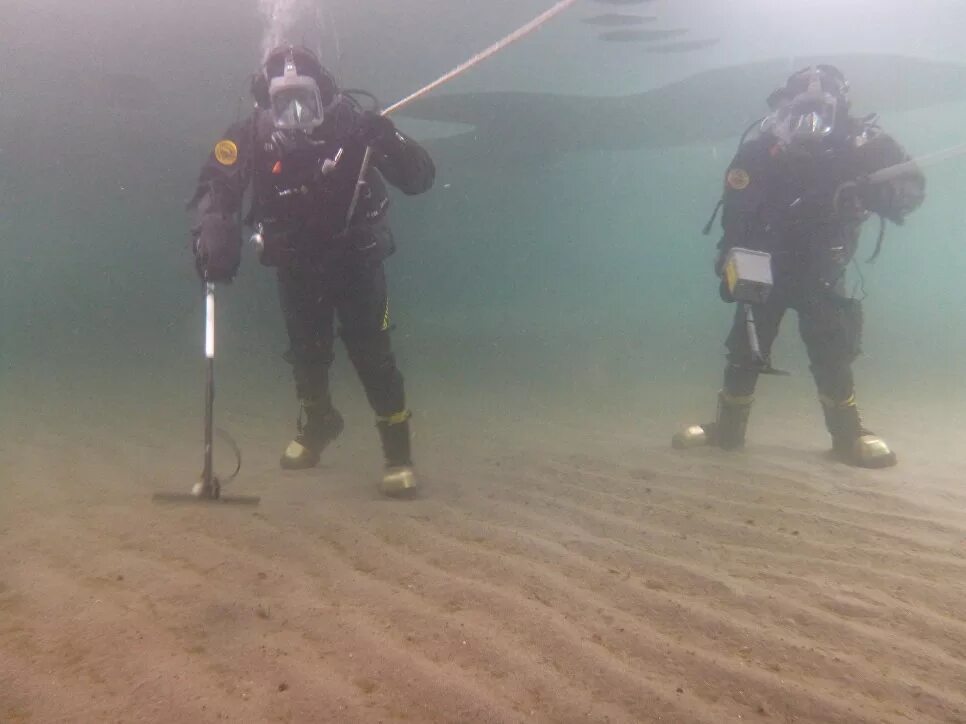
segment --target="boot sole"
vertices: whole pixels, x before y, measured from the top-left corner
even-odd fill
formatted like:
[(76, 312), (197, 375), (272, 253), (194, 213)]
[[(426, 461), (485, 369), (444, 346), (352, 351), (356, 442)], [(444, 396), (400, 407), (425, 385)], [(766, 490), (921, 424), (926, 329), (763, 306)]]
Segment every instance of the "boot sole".
[(414, 471), (410, 468), (402, 468), (395, 470), (391, 470), (387, 472), (382, 481), (380, 488), (382, 493), (389, 497), (402, 497), (411, 496), (415, 494), (419, 487)]
[(856, 467), (859, 467), (867, 469), (883, 469), (896, 466), (898, 462), (897, 458), (895, 454), (891, 454), (857, 464)]
[(283, 454), (280, 459), (280, 467), (284, 470), (304, 470), (313, 468), (318, 466), (322, 454), (341, 434), (344, 428), (344, 424), (340, 424), (337, 429), (332, 431), (331, 436), (322, 441), (318, 450), (312, 450), (302, 446), (306, 453), (299, 457), (289, 457)]
[(858, 461), (848, 453), (844, 453), (833, 450), (828, 453), (829, 458), (836, 462), (847, 465), (854, 468), (875, 470), (893, 467), (899, 463), (895, 453), (865, 461)]
[(280, 466), (283, 470), (292, 471), (305, 470), (317, 467), (320, 461), (320, 457), (315, 457), (314, 459), (302, 460), (294, 460), (283, 457), (280, 460)]

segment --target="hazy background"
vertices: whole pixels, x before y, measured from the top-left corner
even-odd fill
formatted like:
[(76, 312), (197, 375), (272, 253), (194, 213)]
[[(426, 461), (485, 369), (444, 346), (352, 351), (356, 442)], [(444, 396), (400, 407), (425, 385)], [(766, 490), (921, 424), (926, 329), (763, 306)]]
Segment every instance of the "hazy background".
[[(662, 106), (661, 117), (619, 117), (629, 132), (669, 123), (719, 128), (717, 134), (681, 145), (611, 149), (615, 118), (597, 98), (642, 94), (717, 69), (735, 67), (714, 87), (750, 120), (764, 113), (764, 97), (795, 67), (794, 56), (882, 55), (930, 61), (946, 73), (915, 75), (883, 59), (875, 98), (896, 86), (893, 110), (862, 106), (863, 87), (855, 86), (859, 112), (883, 110), (882, 124), (915, 155), (966, 142), (966, 55), (961, 36), (966, 10), (961, 2), (824, 1), (778, 6), (768, 0), (658, 0), (625, 6), (583, 1), (533, 36), (438, 92), (474, 95), (493, 118), (502, 118), (498, 92), (557, 93), (574, 113), (541, 118), (551, 139), (577, 121), (585, 126), (581, 148), (532, 155), (513, 145), (529, 116), (505, 117), (503, 130), (517, 162), (494, 162), (492, 138), (464, 136), (455, 155), (450, 137), (468, 127), (398, 117), (399, 124), (440, 154), (437, 187), (423, 198), (395, 198), (393, 216), (400, 252), (388, 262), (399, 352), (414, 407), (440, 419), (505, 412), (508, 391), (523, 418), (559, 408), (589, 427), (603, 414), (665, 422), (668, 434), (680, 421), (711, 412), (732, 308), (719, 303), (710, 268), (715, 240), (699, 233), (720, 193), (722, 173), (745, 126), (699, 93)], [(4, 421), (23, 437), (41, 423), (124, 424), (132, 436), (194, 441), (199, 431), (202, 321), (183, 208), (205, 156), (224, 128), (250, 107), (246, 80), (260, 60), (268, 24), (260, 2), (0, 0), (0, 352)], [(866, 355), (857, 366), (861, 395), (876, 425), (889, 431), (928, 423), (938, 430), (959, 420), (966, 333), (963, 233), (966, 160), (929, 168), (928, 203), (902, 228), (890, 227), (882, 259), (866, 267)], [(345, 86), (371, 89), (388, 104), (436, 77), (553, 4), (550, 0), (326, 0), (292, 4), (302, 22), (296, 39), (318, 46)], [(238, 425), (258, 419), (285, 441), (295, 408), (272, 273), (247, 257), (237, 282), (219, 294), (219, 411)], [(678, 39), (709, 40), (708, 47), (690, 52), (649, 52), (649, 42), (605, 42), (585, 19), (609, 11), (655, 16), (645, 27), (686, 30)], [(791, 380), (767, 383), (814, 420), (816, 441), (823, 435), (795, 321), (790, 317), (775, 362), (796, 372)], [(357, 386), (340, 352), (336, 385), (350, 420), (369, 423)], [(774, 60), (771, 83), (748, 89), (741, 66)], [(869, 222), (860, 258), (870, 254), (877, 224)]]

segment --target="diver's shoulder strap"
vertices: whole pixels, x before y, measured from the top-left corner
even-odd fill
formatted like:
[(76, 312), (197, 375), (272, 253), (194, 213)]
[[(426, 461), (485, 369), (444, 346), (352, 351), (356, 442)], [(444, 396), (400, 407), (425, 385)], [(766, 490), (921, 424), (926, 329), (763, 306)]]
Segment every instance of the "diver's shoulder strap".
[(716, 221), (720, 211), (724, 205), (725, 202), (723, 197), (721, 197), (715, 206), (711, 215), (703, 229), (702, 232), (704, 236), (709, 236)]
[[(729, 166), (729, 170), (735, 166), (741, 156), (746, 144), (758, 140), (761, 136), (761, 128), (764, 118), (759, 118), (746, 127), (739, 139), (735, 157)], [(725, 203), (724, 193), (716, 204), (709, 219), (704, 227), (702, 232), (704, 236), (710, 235), (718, 215)], [(754, 137), (750, 137), (753, 131), (759, 131)]]
[(871, 264), (877, 260), (882, 250), (885, 238), (887, 225), (886, 224), (886, 218), (880, 215), (879, 216), (880, 225), (875, 248), (873, 254), (865, 262)]
[(761, 133), (762, 125), (767, 117), (762, 117), (751, 123), (744, 131), (740, 137), (738, 145), (738, 150), (744, 145), (746, 141), (751, 140), (750, 137), (753, 131), (758, 131), (755, 137), (756, 139)]

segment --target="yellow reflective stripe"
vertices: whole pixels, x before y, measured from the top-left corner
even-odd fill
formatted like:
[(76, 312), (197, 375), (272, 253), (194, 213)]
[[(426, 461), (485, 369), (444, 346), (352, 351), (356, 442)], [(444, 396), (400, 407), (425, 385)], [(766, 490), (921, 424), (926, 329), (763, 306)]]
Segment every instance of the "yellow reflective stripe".
[(411, 418), (411, 412), (407, 409), (402, 411), (388, 416), (377, 416), (377, 421), (383, 423), (390, 425), (397, 425), (405, 422)]
[(731, 395), (723, 391), (720, 394), (720, 400), (726, 404), (738, 406), (748, 406), (752, 404), (754, 400), (754, 396), (739, 396)]
[(390, 327), (390, 323), (389, 300), (387, 296), (385, 305), (384, 314), (381, 329), (380, 331), (387, 331)]
[(730, 292), (734, 292), (738, 279), (738, 274), (734, 260), (732, 259), (725, 267), (725, 274), (727, 287)]
[(818, 395), (822, 405), (828, 408), (836, 408), (843, 409), (856, 406), (856, 396), (853, 392), (845, 401), (837, 401), (823, 394)]

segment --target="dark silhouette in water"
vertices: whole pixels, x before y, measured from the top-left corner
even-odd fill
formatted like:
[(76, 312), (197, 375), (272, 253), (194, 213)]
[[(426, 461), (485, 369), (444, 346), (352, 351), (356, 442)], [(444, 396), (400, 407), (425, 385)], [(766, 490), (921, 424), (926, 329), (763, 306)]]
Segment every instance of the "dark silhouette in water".
[[(790, 70), (812, 63), (831, 62), (846, 71), (855, 86), (854, 99), (857, 112), (901, 111), (966, 100), (966, 65), (872, 54), (775, 60), (706, 71), (667, 86), (632, 95), (599, 97), (534, 93), (435, 94), (413, 104), (399, 117), (469, 125), (466, 132), (426, 142), (441, 170), (449, 175), (490, 173), (512, 168), (515, 173), (540, 172), (566, 153), (665, 147), (736, 140), (743, 129), (767, 111), (763, 98), (782, 83)], [(218, 119), (188, 118), (176, 111), (192, 99), (159, 94), (150, 112), (138, 112), (138, 123), (131, 123), (113, 108), (95, 104), (80, 86), (76, 95), (53, 94), (49, 104), (34, 104), (48, 112), (13, 117), (8, 134), (18, 142), (3, 145), (0, 181), (18, 179), (6, 186), (12, 204), (48, 190), (51, 183), (82, 177), (90, 182), (74, 188), (77, 194), (99, 203), (98, 183), (134, 189), (165, 184), (173, 196), (183, 192), (183, 179), (171, 157), (188, 166), (205, 150)], [(85, 119), (74, 137), (65, 138), (60, 123), (62, 103)], [(688, 108), (714, 108), (714, 113), (681, 113)], [(143, 159), (144, 167), (121, 162), (124, 158)], [(184, 137), (196, 138), (195, 147), (184, 146)]]
[(586, 18), (582, 20), (584, 24), (608, 27), (634, 26), (658, 20), (655, 16), (643, 16), (614, 13), (608, 13)]
[(646, 52), (659, 53), (674, 53), (693, 52), (715, 46), (720, 42), (720, 38), (710, 38), (698, 40), (682, 41), (647, 47)]
[[(767, 112), (764, 100), (770, 90), (782, 84), (790, 66), (788, 59), (709, 70), (667, 86), (628, 96), (593, 97), (532, 93), (486, 93), (438, 95), (425, 98), (407, 108), (406, 115), (420, 119), (470, 125), (472, 131), (428, 143), (439, 165), (448, 172), (492, 166), (541, 168), (564, 153), (670, 147), (735, 139), (750, 123)], [(966, 66), (886, 55), (859, 55), (794, 59), (791, 65), (796, 68), (813, 63), (833, 63), (848, 73), (856, 89), (854, 99), (857, 112), (901, 111), (966, 100)], [(685, 108), (715, 108), (714, 113), (681, 113)]]
[(601, 33), (599, 38), (607, 42), (647, 42), (681, 36), (689, 32), (687, 29), (668, 29), (666, 30), (618, 30)]

